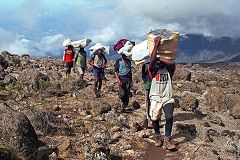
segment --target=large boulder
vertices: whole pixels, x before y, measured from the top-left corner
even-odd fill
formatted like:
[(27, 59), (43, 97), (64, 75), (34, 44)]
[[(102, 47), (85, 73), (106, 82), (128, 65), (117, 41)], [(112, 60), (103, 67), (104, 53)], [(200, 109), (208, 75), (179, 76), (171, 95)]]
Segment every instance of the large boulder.
[(34, 159), (34, 155), (37, 151), (39, 146), (39, 143), (37, 135), (34, 130), (34, 129), (26, 115), (22, 113), (15, 111), (5, 104), (1, 103), (0, 106), (0, 140), (1, 145), (11, 150), (17, 154), (21, 159)]
[(228, 110), (229, 109), (230, 109), (227, 103), (227, 99), (226, 95), (220, 88), (216, 87), (212, 88), (211, 88), (206, 95), (206, 98), (210, 109), (215, 112), (223, 112)]
[(85, 80), (69, 80), (65, 79), (63, 82), (62, 87), (63, 85), (63, 90), (66, 91), (75, 91), (80, 90), (88, 86), (88, 82)]
[(177, 103), (178, 107), (185, 111), (191, 111), (191, 112), (195, 111), (198, 107), (199, 106), (199, 102), (195, 95), (196, 94), (194, 94), (190, 92), (184, 92), (183, 94), (178, 97), (175, 98)]
[(8, 65), (8, 63), (2, 55), (0, 55), (0, 65), (5, 69), (7, 69)]
[(182, 68), (179, 69), (177, 68), (174, 74), (173, 79), (174, 80), (181, 80), (190, 81), (191, 79), (191, 72), (186, 69), (182, 69)]
[(18, 110), (22, 112), (28, 117), (37, 133), (40, 133), (46, 135), (69, 135), (73, 133), (72, 129), (69, 126), (64, 120), (46, 111), (42, 111), (31, 107), (31, 108), (27, 106), (19, 106)]
[(43, 74), (43, 73), (33, 69), (34, 70), (25, 69), (20, 75), (18, 78), (18, 80), (22, 83), (26, 85), (28, 85), (33, 89), (37, 90), (42, 89), (46, 89), (44, 88), (48, 87), (48, 83), (50, 82), (50, 78), (45, 74)]

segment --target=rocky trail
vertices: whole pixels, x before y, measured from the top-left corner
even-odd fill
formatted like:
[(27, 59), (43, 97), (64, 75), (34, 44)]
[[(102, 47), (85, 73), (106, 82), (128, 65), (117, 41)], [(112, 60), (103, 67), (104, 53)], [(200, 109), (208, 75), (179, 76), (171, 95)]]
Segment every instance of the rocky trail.
[[(117, 93), (118, 89), (114, 75), (113, 62), (109, 62), (106, 72), (106, 80), (103, 85), (101, 98), (95, 98), (93, 94), (93, 80), (89, 67), (84, 80), (78, 80), (77, 73), (72, 73), (71, 77), (64, 77), (64, 67), (61, 61), (50, 57), (46, 58), (33, 58), (27, 55), (19, 56), (5, 52), (1, 54), (7, 60), (8, 68), (5, 61), (1, 59), (0, 72), (0, 159), (6, 160), (15, 159), (27, 159), (32, 160), (36, 159), (97, 160), (178, 160), (240, 160), (240, 64), (177, 64), (177, 69), (174, 76), (173, 85), (175, 104), (173, 134), (173, 138), (177, 143), (177, 151), (168, 151), (154, 146), (152, 127), (144, 130), (143, 123), (146, 117), (145, 99), (144, 90), (141, 78), (141, 68), (133, 65), (134, 81), (133, 94), (127, 113), (119, 113), (118, 109), (120, 105)], [(164, 128), (164, 115), (161, 120), (161, 132)]]

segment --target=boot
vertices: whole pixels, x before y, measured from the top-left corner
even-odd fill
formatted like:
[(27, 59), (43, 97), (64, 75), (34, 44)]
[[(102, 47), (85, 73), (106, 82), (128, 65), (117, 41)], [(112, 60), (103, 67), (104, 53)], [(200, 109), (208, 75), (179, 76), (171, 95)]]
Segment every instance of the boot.
[(172, 143), (170, 137), (168, 137), (164, 136), (164, 140), (163, 145), (166, 149), (171, 150), (176, 149), (176, 146), (173, 144)]
[(155, 146), (158, 147), (162, 147), (163, 143), (163, 141), (161, 137), (161, 135), (155, 135), (155, 140), (154, 138), (155, 142)]

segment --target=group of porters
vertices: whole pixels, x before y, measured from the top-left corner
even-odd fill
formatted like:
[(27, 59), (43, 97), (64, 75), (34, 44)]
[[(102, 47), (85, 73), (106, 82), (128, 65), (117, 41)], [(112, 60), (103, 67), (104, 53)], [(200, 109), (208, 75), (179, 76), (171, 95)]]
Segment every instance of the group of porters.
[[(159, 147), (164, 146), (167, 150), (172, 150), (176, 148), (175, 144), (171, 138), (172, 134), (173, 121), (174, 101), (172, 89), (172, 78), (176, 67), (175, 63), (176, 51), (178, 44), (179, 33), (164, 29), (158, 29), (147, 33), (146, 40), (138, 44), (132, 41), (125, 39), (119, 40), (114, 46), (114, 50), (118, 52), (121, 57), (115, 61), (114, 68), (116, 78), (119, 88), (119, 97), (121, 101), (121, 105), (120, 112), (125, 112), (128, 106), (129, 100), (131, 94), (130, 90), (133, 85), (131, 65), (132, 65), (132, 61), (142, 66), (142, 79), (144, 83), (145, 92), (146, 114), (146, 119), (144, 124), (147, 128), (151, 121), (151, 123), (155, 133), (154, 139), (155, 141), (155, 145)], [(94, 86), (93, 90), (96, 98), (100, 98), (101, 94), (102, 82), (105, 78), (104, 71), (107, 65), (107, 60), (106, 55), (109, 51), (109, 47), (102, 45), (100, 42), (88, 49), (92, 54), (87, 62), (87, 53), (84, 48), (92, 41), (89, 39), (85, 39), (78, 41), (72, 41), (68, 39), (64, 41), (63, 46), (66, 47), (64, 51), (63, 60), (66, 65), (66, 76), (69, 76), (71, 72), (71, 68), (77, 69), (81, 80), (84, 78), (84, 73), (87, 67), (87, 64), (91, 66), (94, 79)], [(166, 122), (163, 135), (160, 134), (160, 119), (162, 111), (164, 111)]]

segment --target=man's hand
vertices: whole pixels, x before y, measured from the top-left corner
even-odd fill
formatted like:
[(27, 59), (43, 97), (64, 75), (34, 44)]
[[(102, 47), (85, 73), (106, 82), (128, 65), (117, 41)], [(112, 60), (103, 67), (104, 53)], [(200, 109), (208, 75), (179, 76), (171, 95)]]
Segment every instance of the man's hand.
[(155, 46), (158, 46), (162, 38), (160, 37), (156, 37), (154, 40)]
[(118, 80), (118, 85), (121, 86), (122, 86), (122, 81), (120, 80)]

